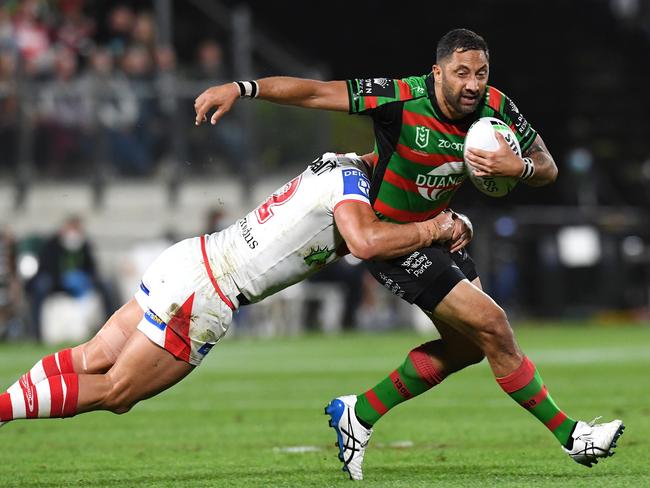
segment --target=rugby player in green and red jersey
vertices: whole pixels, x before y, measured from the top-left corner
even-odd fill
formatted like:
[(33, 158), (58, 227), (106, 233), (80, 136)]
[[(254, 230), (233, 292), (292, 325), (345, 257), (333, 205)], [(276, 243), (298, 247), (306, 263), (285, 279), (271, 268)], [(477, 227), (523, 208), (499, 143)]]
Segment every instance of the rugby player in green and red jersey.
[[(429, 218), (447, 208), (453, 195), (464, 179), (463, 142), (470, 125), (482, 115), (500, 118), (512, 128), (520, 143), (523, 157), (517, 156), (499, 134), (500, 148), (492, 152), (470, 148), (467, 158), (478, 176), (516, 176), (529, 185), (540, 186), (554, 182), (558, 170), (542, 139), (504, 93), (487, 84), (489, 75), (489, 50), (483, 38), (467, 29), (455, 29), (440, 38), (431, 74), (400, 79), (373, 78), (326, 82), (288, 77), (271, 77), (253, 81), (235, 82), (206, 89), (195, 101), (196, 123), (201, 124), (210, 115), (211, 124), (216, 123), (240, 97), (246, 97), (309, 108), (343, 111), (370, 116), (374, 124), (375, 142), (370, 197), (375, 212), (383, 219), (398, 222), (413, 222)], [(430, 316), (442, 337), (411, 350), (404, 363), (373, 388), (362, 394), (338, 397), (325, 407), (338, 436), (339, 456), (351, 478), (362, 479), (362, 462), (373, 424), (391, 408), (430, 389), (449, 375), (486, 358), (501, 388), (545, 425), (575, 461), (588, 466), (611, 454), (624, 427), (620, 420), (599, 424), (575, 421), (557, 407), (533, 363), (519, 348), (505, 313), (483, 290), (473, 262), (464, 249), (450, 249), (441, 244), (434, 244), (407, 255), (383, 262), (370, 261), (367, 266), (375, 278), (394, 293), (418, 306)]]

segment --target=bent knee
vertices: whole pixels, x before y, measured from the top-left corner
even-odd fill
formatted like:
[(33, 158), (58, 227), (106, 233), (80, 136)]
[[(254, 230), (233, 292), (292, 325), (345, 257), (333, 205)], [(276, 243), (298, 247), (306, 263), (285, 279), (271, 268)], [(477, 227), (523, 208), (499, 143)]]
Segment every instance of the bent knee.
[(104, 409), (119, 415), (126, 413), (137, 403), (137, 399), (135, 399), (129, 384), (122, 381), (117, 381), (111, 385), (111, 387), (108, 391), (102, 403)]
[(482, 344), (508, 343), (514, 341), (514, 336), (505, 312), (501, 307), (495, 305), (483, 313), (479, 331), (480, 340)]

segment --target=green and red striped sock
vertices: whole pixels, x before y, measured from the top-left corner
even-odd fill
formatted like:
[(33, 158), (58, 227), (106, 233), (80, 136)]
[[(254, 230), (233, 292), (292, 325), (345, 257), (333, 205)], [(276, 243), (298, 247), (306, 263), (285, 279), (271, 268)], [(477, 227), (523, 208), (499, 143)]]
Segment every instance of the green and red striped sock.
[(502, 389), (512, 398), (531, 413), (551, 431), (562, 445), (566, 445), (574, 428), (576, 421), (566, 415), (556, 404), (549, 393), (533, 363), (525, 356), (522, 364), (513, 372), (504, 377), (496, 378)]
[(355, 408), (355, 413), (360, 421), (370, 427), (376, 423), (384, 414), (397, 405), (423, 393), (442, 381), (446, 377), (435, 364), (432, 358), (432, 354), (436, 349), (435, 340), (424, 344), (411, 351), (403, 363), (387, 377), (381, 381), (374, 387), (363, 394), (358, 396)]

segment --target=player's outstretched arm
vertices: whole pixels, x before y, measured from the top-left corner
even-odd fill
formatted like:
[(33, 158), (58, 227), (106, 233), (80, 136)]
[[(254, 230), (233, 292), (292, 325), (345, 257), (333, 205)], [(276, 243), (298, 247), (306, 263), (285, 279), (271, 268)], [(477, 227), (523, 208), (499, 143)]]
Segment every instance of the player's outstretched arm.
[[(347, 89), (345, 81), (322, 81), (289, 77), (269, 77), (253, 81), (233, 82), (208, 88), (195, 99), (196, 125), (203, 123), (210, 116), (210, 121), (213, 125), (226, 113), (230, 110), (237, 99), (244, 97), (253, 98), (258, 98), (276, 103), (303, 107), (347, 112), (349, 108)], [(211, 116), (208, 114), (214, 110)]]
[(341, 203), (336, 209), (334, 215), (337, 228), (347, 244), (348, 248), (353, 255), (361, 259), (387, 259), (404, 255), (430, 245), (433, 241), (444, 242), (452, 239), (454, 232), (454, 217), (452, 212), (444, 212), (429, 220), (422, 222), (403, 224), (397, 224), (380, 221), (368, 204), (354, 201)]

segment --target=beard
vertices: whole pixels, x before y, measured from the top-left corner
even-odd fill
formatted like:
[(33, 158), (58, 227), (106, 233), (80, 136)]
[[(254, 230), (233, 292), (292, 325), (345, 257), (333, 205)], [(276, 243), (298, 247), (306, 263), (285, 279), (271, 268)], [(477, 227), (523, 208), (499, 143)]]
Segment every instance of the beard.
[[(472, 93), (463, 92), (457, 93), (453, 92), (450, 87), (443, 87), (443, 94), (445, 98), (445, 102), (457, 113), (463, 115), (468, 115), (476, 111), (478, 107), (478, 105), (484, 94), (480, 92)], [(472, 97), (471, 101), (464, 97)]]

